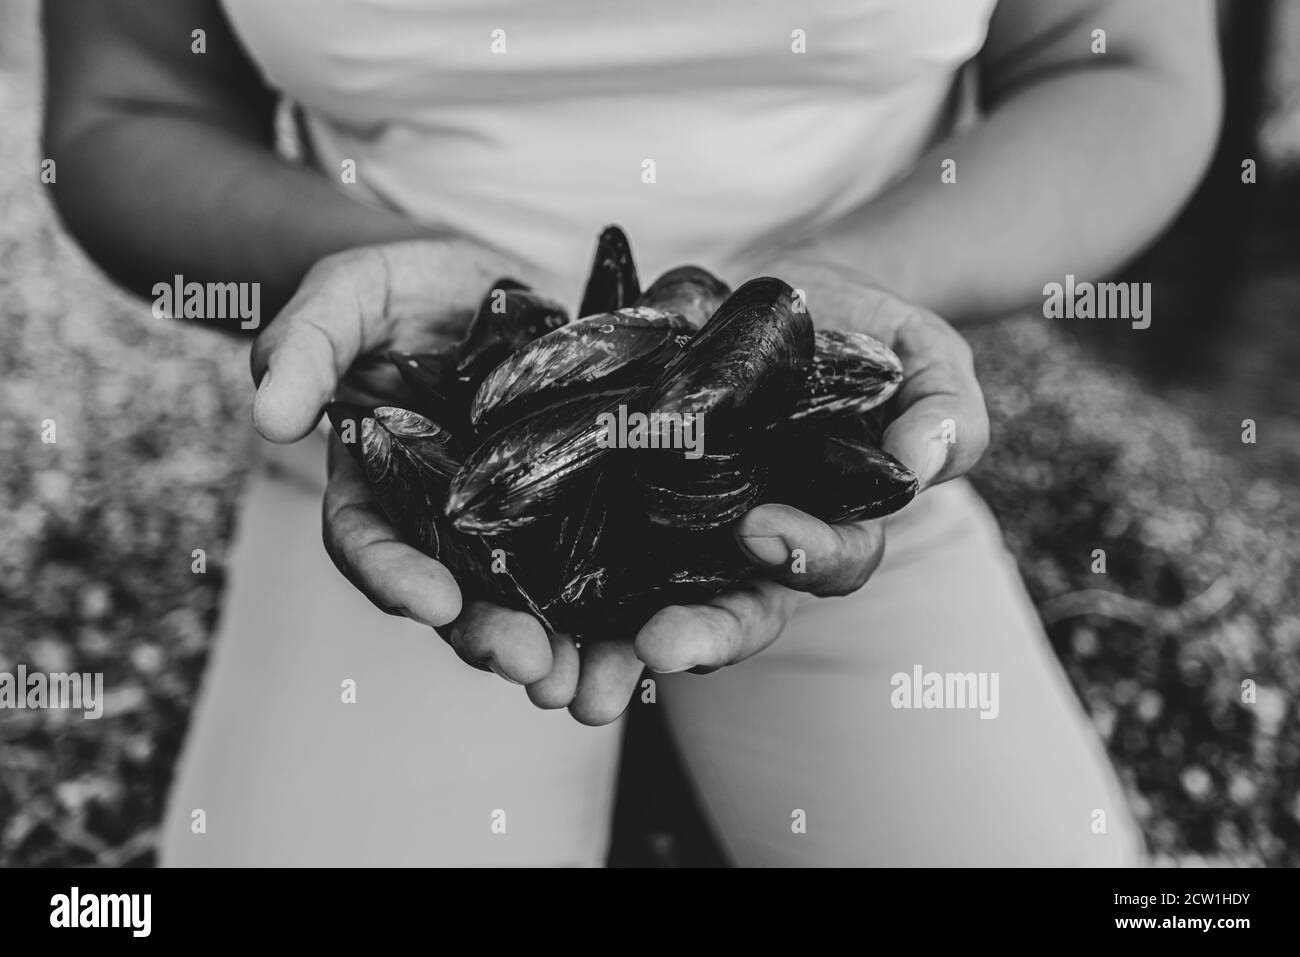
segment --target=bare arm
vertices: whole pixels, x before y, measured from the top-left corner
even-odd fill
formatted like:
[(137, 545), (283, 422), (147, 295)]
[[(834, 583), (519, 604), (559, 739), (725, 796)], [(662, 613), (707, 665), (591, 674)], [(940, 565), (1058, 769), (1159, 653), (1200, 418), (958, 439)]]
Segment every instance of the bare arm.
[[(429, 236), (430, 232), (392, 212), (352, 200), (317, 175), (282, 161), (272, 149), (274, 94), (264, 86), (229, 29), (216, 0), (46, 0), (44, 18), (48, 92), (44, 133), (46, 155), (57, 161), (54, 201), (70, 232), (109, 274), (141, 294), (179, 272), (188, 280), (261, 282), (263, 305), (270, 313), (287, 301), (310, 266), (328, 254), (356, 246)], [(191, 30), (206, 30), (207, 53), (191, 53)]]
[[(824, 262), (884, 286), (955, 321), (992, 317), (1041, 298), (1043, 284), (1071, 273), (1087, 278), (1114, 270), (1138, 252), (1169, 223), (1196, 184), (1211, 156), (1220, 123), (1221, 93), (1212, 4), (1204, 0), (1000, 0), (979, 63), (986, 116), (974, 129), (939, 144), (898, 184), (815, 240), (763, 264), (773, 273), (797, 277)], [(957, 183), (941, 183), (941, 163), (955, 159)], [(1106, 31), (1107, 53), (1092, 53), (1092, 30)]]

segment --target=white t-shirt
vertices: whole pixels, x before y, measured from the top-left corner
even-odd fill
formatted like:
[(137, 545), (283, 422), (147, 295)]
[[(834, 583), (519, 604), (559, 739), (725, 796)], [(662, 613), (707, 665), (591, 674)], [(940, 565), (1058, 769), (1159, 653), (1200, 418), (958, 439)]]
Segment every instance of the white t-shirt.
[[(520, 257), (552, 274), (555, 295), (576, 301), (599, 228), (612, 221), (626, 227), (644, 277), (688, 261), (728, 274), (728, 266), (754, 249), (811, 235), (903, 174), (952, 121), (956, 75), (982, 45), (994, 0), (273, 0), (222, 0), (235, 29), (269, 83), (303, 106), (316, 163), (345, 190)], [(340, 182), (344, 160), (356, 162), (356, 184)]]

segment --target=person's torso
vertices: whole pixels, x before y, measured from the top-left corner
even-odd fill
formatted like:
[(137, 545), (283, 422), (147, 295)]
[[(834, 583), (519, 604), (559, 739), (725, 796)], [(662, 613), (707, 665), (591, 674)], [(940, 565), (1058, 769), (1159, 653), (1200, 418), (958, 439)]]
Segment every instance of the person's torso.
[[(955, 75), (982, 45), (993, 0), (486, 0), (222, 0), (235, 30), (269, 81), (304, 108), (316, 163), (344, 189), (524, 259), (549, 271), (565, 301), (576, 298), (598, 229), (612, 221), (626, 227), (646, 276), (688, 261), (725, 273), (729, 264), (770, 243), (802, 238), (863, 202), (908, 169), (951, 120)], [(344, 160), (356, 163), (356, 184), (340, 182)]]

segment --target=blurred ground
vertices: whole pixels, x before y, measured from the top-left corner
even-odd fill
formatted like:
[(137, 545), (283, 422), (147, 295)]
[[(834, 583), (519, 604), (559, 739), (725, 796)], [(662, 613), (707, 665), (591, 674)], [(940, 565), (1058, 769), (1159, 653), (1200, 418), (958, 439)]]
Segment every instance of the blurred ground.
[[(1210, 315), (1185, 293), (1156, 319), (1166, 331), (1184, 309), (1188, 323), (1172, 342), (1099, 328), (1081, 344), (1071, 332), (1032, 317), (972, 332), (995, 424), (994, 445), (976, 480), (1001, 518), (1058, 650), (1118, 766), (1158, 860), (1182, 863), (1300, 865), (1300, 519), (1293, 489), (1300, 448), (1300, 330), (1300, 267), (1277, 249), (1300, 250), (1291, 213), (1263, 219), (1236, 285)], [(247, 364), (240, 344), (159, 320), (103, 281), (56, 226), (38, 180), (35, 51), (31, 0), (0, 0), (0, 670), (104, 671), (110, 699), (100, 722), (53, 711), (0, 714), (0, 865), (151, 863), (153, 834), (206, 652), (221, 586), (223, 557), (249, 449)], [(1268, 135), (1282, 157), (1300, 152), (1300, 81), (1292, 69), (1279, 95), (1294, 97), (1269, 120)], [(1241, 444), (1241, 419), (1258, 420), (1259, 444)], [(1090, 572), (1093, 548), (1107, 550), (1108, 575)], [(207, 575), (190, 573), (194, 548), (206, 549)], [(56, 421), (57, 443), (39, 441), (46, 419)], [(1246, 678), (1257, 683), (1256, 701), (1241, 700)]]

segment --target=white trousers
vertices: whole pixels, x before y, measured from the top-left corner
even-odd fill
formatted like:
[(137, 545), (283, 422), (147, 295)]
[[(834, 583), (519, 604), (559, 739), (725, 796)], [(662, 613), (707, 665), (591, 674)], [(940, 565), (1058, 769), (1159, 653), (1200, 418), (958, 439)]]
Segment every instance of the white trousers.
[[(740, 866), (785, 865), (1138, 865), (1143, 844), (1107, 759), (1044, 635), (992, 516), (964, 482), (928, 491), (890, 521), (885, 562), (867, 586), (845, 599), (805, 599), (779, 642), (745, 663), (708, 675), (658, 676), (654, 707), (661, 707), (716, 835)], [(600, 865), (607, 850), (620, 729), (580, 727), (566, 712), (537, 711), (519, 688), (468, 667), (428, 628), (379, 613), (334, 570), (320, 542), (321, 449), (313, 439), (251, 477), (229, 563), (228, 588), (211, 659), (174, 784), (160, 844), (164, 865)], [(997, 677), (996, 718), (951, 697), (931, 700), (948, 707), (903, 708), (897, 675), (911, 675), (929, 672)]]

